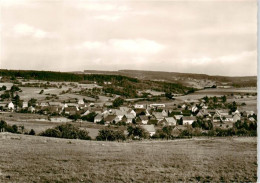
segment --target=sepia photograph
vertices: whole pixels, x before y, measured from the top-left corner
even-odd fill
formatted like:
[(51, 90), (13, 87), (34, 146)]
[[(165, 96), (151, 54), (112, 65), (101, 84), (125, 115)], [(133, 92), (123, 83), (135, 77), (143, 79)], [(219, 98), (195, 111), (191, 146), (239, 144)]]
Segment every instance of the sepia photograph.
[(0, 183), (62, 183), (149, 182), (257, 182), (257, 40), (258, 4), (257, 0), (0, 0)]

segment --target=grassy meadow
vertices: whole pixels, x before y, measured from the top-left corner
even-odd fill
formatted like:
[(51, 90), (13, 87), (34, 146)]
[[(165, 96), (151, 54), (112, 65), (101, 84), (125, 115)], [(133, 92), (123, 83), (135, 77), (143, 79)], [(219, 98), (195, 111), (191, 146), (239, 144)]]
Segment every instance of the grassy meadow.
[(198, 138), (169, 141), (116, 142), (105, 142), (74, 140), (22, 135), (5, 133), (0, 133), (0, 182), (177, 182), (175, 181), (184, 182), (221, 182), (256, 182), (257, 178), (257, 142), (256, 138)]

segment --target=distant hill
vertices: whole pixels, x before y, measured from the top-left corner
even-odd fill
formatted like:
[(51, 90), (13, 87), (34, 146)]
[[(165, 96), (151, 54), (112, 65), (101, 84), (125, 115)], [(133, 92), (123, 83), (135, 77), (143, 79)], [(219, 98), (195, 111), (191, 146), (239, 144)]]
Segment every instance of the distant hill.
[(179, 83), (188, 86), (192, 87), (199, 88), (209, 87), (214, 85), (221, 86), (246, 87), (256, 87), (257, 81), (257, 76), (244, 76), (240, 77), (218, 76), (214, 76), (203, 74), (184, 73), (170, 72), (154, 71), (132, 70), (107, 71), (89, 70), (85, 70), (84, 73), (87, 74), (98, 74), (117, 75), (121, 75), (131, 77), (133, 77), (144, 80), (148, 80), (161, 81)]
[(62, 82), (70, 82), (91, 83), (95, 83), (101, 86), (103, 86), (103, 90), (107, 93), (120, 95), (126, 97), (139, 97), (138, 92), (139, 91), (153, 90), (167, 93), (186, 94), (196, 91), (193, 87), (188, 87), (176, 82), (172, 82), (149, 80), (139, 79), (135, 77), (128, 76), (121, 74), (106, 74), (98, 73), (66, 72), (41, 71), (27, 70), (8, 70), (0, 69), (0, 77), (2, 77), (1, 81), (2, 80), (14, 82), (19, 84), (18, 79), (27, 80), (57, 81)]

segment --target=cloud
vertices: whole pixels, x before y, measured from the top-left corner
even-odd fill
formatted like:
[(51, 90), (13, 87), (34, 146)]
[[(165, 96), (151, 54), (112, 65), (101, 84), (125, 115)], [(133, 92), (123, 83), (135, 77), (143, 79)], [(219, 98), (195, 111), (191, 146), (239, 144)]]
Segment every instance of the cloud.
[(1, 6), (7, 7), (21, 5), (26, 2), (23, 0), (1, 0), (0, 4), (1, 2)]
[(18, 24), (14, 26), (13, 31), (16, 36), (29, 37), (37, 38), (38, 39), (49, 38), (54, 36), (54, 35), (45, 31), (34, 27), (26, 24)]
[(96, 16), (93, 18), (100, 20), (109, 21), (114, 22), (120, 19), (122, 16), (118, 15), (98, 15), (100, 16)]
[(111, 39), (106, 42), (100, 42), (96, 41), (92, 42), (91, 41), (87, 41), (79, 45), (74, 47), (74, 48), (79, 49), (85, 49), (92, 50), (96, 49), (100, 51), (109, 51), (125, 53), (138, 54), (155, 54), (161, 51), (165, 48), (165, 46), (152, 40), (142, 39)]
[(129, 11), (130, 9), (130, 8), (124, 5), (111, 4), (107, 3), (102, 3), (102, 2), (100, 3), (80, 3), (76, 6), (79, 8), (81, 8), (92, 11), (121, 11), (119, 12)]

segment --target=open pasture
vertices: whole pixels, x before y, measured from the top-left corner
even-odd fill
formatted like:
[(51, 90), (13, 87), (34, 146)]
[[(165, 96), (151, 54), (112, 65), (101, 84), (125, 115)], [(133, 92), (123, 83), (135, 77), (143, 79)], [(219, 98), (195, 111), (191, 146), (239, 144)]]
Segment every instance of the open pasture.
[(0, 133), (0, 140), (1, 145), (0, 154), (0, 181), (3, 182), (199, 182), (256, 182), (257, 178), (257, 165), (256, 138), (203, 138), (183, 140), (165, 141), (151, 141), (123, 143), (113, 142), (102, 142), (62, 139), (34, 136), (29, 136), (4, 133)]

